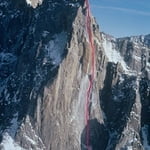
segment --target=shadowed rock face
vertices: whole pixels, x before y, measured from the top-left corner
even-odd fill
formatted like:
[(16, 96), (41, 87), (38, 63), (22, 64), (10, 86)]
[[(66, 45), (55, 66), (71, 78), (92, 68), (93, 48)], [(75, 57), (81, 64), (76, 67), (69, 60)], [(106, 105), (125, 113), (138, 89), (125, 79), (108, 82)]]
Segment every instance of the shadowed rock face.
[[(87, 150), (86, 141), (85, 109), (86, 93), (88, 87), (91, 63), (91, 52), (86, 29), (86, 9), (84, 4), (84, 0), (75, 0), (77, 1), (65, 0), (23, 1), (15, 0), (11, 1), (7, 0), (0, 2), (0, 142), (1, 140), (0, 149), (7, 149), (6, 146), (11, 144), (16, 149), (21, 147), (25, 149), (44, 150)], [(91, 28), (93, 32), (95, 48), (95, 78), (92, 91), (89, 123), (90, 129), (90, 143), (92, 150), (126, 150), (133, 149), (140, 150), (149, 149), (150, 141), (150, 121), (149, 117), (150, 107), (150, 96), (149, 92), (150, 86), (150, 40), (149, 35), (116, 39), (109, 35), (99, 32), (98, 26), (91, 15)]]
[[(91, 119), (89, 122), (90, 131), (90, 135), (89, 144), (92, 148), (92, 149), (97, 150), (105, 150), (107, 146), (109, 137), (108, 134), (108, 132), (105, 126), (104, 125), (99, 123), (97, 119)], [(87, 126), (86, 126), (83, 131), (81, 137), (81, 150), (87, 150), (86, 145), (86, 133), (87, 129), (86, 131)]]

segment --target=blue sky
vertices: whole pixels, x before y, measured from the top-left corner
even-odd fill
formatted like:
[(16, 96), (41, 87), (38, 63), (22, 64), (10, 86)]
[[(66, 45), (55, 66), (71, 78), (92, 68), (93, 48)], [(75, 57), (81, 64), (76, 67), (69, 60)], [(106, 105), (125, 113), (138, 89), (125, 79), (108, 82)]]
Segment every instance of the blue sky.
[(116, 37), (121, 37), (133, 35), (150, 34), (150, 0), (90, 0), (92, 12), (95, 17), (96, 17), (97, 21), (100, 26), (100, 30), (110, 34)]

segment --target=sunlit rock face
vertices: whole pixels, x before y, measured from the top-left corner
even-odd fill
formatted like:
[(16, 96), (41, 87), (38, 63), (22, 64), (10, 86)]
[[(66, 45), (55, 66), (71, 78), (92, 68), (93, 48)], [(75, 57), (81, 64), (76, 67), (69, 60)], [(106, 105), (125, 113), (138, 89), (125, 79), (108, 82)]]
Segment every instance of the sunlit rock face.
[[(90, 78), (91, 62), (91, 52), (86, 25), (86, 7), (83, 0), (29, 0), (25, 1), (13, 0), (2, 0), (0, 3), (0, 143), (0, 149), (5, 150), (78, 150), (87, 150), (86, 141), (86, 135), (87, 127), (85, 123), (85, 114), (86, 96)], [(104, 33), (100, 33), (94, 18), (91, 16), (91, 26), (95, 48), (95, 72), (90, 104), (90, 115), (89, 126), (90, 130), (89, 145), (93, 150), (142, 150), (150, 148), (150, 117), (150, 79), (150, 35), (142, 36), (128, 37), (117, 39)]]

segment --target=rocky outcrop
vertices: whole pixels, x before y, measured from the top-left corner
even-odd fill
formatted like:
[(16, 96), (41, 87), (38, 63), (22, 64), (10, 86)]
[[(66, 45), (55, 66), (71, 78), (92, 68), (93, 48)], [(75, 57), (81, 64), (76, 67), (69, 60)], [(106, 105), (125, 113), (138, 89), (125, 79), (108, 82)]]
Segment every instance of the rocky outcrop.
[[(85, 110), (87, 89), (89, 85), (91, 65), (91, 52), (90, 45), (86, 29), (86, 7), (83, 0), (69, 1), (71, 0), (55, 0), (33, 1), (21, 2), (17, 0), (13, 1), (5, 0), (5, 2), (0, 2), (0, 36), (0, 66), (0, 131), (1, 141), (0, 148), (6, 150), (11, 146), (11, 149), (44, 150), (87, 150), (86, 141), (86, 133), (87, 127), (85, 121)], [(89, 122), (90, 134), (89, 142), (90, 146), (93, 150), (128, 150), (132, 149), (141, 150), (149, 148), (149, 132), (150, 124), (149, 115), (150, 100), (149, 91), (150, 87), (149, 74), (150, 60), (149, 35), (145, 36), (130, 37), (118, 39), (103, 33), (99, 33), (99, 28), (94, 19), (91, 15), (91, 28), (94, 36), (95, 54), (95, 75), (90, 102), (90, 118)]]
[[(116, 39), (108, 35), (102, 33), (104, 51), (110, 62), (107, 65), (106, 71), (107, 71), (104, 82), (104, 86), (102, 90), (100, 95), (101, 107), (105, 113), (106, 117), (105, 121), (110, 134), (109, 140), (109, 144), (108, 144), (106, 149), (115, 149), (119, 150), (126, 149), (136, 149), (140, 150), (149, 148), (148, 140), (149, 134), (148, 128), (149, 128), (148, 122), (144, 124), (142, 118), (146, 118), (149, 114), (148, 110), (149, 88), (150, 84), (149, 75), (149, 55), (147, 55), (150, 51), (148, 42), (145, 42), (148, 36), (144, 36), (141, 42), (141, 36), (137, 37), (133, 37), (127, 38)], [(147, 102), (146, 107), (143, 104), (146, 99)], [(145, 91), (141, 91), (141, 84), (143, 85), (142, 88)], [(146, 97), (140, 95), (145, 93)], [(143, 63), (145, 64), (143, 69)], [(145, 112), (143, 115), (143, 111)]]

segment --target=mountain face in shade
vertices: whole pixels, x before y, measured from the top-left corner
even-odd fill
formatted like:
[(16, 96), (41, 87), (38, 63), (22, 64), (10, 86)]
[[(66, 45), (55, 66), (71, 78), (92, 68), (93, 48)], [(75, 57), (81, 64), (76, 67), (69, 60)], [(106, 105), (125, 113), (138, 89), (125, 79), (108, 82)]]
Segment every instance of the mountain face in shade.
[[(0, 3), (0, 144), (0, 149), (5, 150), (88, 150), (86, 143), (86, 133), (87, 127), (85, 123), (85, 115), (86, 95), (90, 77), (91, 63), (91, 52), (90, 45), (86, 28), (86, 6), (84, 0), (30, 0), (26, 1), (14, 0), (2, 0)], [(91, 15), (91, 26), (95, 48), (95, 75), (90, 102), (89, 139), (89, 144), (92, 150), (150, 150), (150, 65), (150, 35), (127, 37), (117, 39), (107, 34), (100, 32), (97, 23)]]

